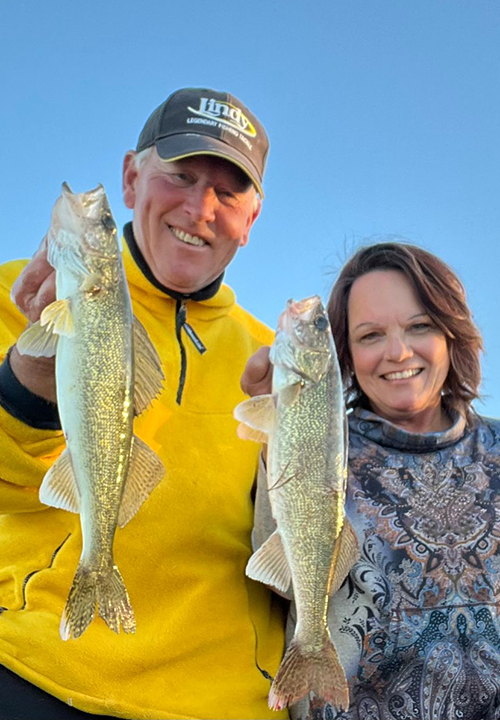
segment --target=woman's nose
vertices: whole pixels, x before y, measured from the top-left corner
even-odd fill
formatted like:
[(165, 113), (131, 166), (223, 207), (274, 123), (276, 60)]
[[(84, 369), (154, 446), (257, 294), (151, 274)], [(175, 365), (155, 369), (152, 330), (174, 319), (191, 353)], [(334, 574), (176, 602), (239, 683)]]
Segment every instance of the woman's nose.
[(388, 337), (385, 349), (385, 355), (386, 359), (396, 362), (401, 362), (414, 354), (410, 344), (403, 334), (395, 334)]

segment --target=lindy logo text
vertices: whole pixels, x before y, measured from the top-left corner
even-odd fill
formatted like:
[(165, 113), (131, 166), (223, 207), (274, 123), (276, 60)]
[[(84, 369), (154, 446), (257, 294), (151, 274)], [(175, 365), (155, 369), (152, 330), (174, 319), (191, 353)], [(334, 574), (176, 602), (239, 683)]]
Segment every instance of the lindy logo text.
[(256, 137), (256, 131), (254, 126), (238, 107), (228, 103), (210, 98), (201, 98), (199, 109), (188, 107), (189, 111), (207, 118), (214, 119), (238, 129), (238, 130), (251, 137)]

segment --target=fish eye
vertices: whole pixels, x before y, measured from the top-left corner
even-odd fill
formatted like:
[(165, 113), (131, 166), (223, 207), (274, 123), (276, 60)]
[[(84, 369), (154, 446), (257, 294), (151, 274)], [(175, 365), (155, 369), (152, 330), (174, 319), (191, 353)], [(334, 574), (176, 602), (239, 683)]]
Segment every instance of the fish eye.
[(315, 319), (314, 324), (317, 329), (321, 331), (325, 331), (327, 328), (329, 324), (327, 319), (323, 316), (319, 316)]
[(102, 217), (102, 224), (108, 229), (114, 229), (115, 225), (112, 215), (109, 213), (105, 213)]

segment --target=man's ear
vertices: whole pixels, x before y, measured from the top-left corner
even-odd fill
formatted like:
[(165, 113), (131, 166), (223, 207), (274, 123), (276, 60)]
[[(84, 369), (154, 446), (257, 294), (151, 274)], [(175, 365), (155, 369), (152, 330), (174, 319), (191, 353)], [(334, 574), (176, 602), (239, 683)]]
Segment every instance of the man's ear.
[(135, 185), (138, 173), (135, 163), (135, 151), (130, 150), (125, 154), (123, 165), (123, 184), (122, 186), (124, 203), (129, 209), (133, 209), (135, 205)]
[(261, 206), (262, 202), (260, 197), (256, 195), (255, 198), (255, 202), (253, 207), (252, 212), (249, 216), (246, 228), (242, 235), (239, 246), (244, 247), (248, 242), (249, 238), (250, 230), (255, 221), (259, 215), (261, 210)]

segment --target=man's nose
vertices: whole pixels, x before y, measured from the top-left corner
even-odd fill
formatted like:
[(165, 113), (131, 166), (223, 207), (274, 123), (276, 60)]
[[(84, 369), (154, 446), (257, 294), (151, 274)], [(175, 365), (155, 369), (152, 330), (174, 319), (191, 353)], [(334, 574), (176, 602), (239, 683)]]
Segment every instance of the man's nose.
[(414, 354), (410, 343), (403, 333), (396, 333), (389, 336), (387, 339), (385, 350), (385, 358), (394, 362), (401, 362)]
[(185, 203), (185, 208), (192, 219), (196, 222), (204, 222), (209, 223), (215, 221), (215, 216), (219, 201), (217, 195), (213, 187), (203, 187), (199, 186), (191, 188)]

